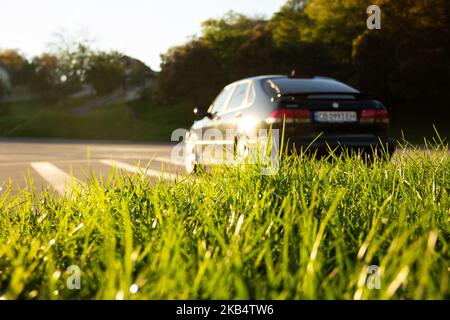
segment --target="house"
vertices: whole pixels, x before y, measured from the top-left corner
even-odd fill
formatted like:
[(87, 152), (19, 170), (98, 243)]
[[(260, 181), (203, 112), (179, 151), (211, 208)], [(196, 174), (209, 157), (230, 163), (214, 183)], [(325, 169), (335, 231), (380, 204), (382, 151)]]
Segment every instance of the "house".
[(126, 83), (129, 86), (150, 87), (152, 81), (156, 74), (153, 70), (140, 60), (124, 55), (121, 59), (125, 69)]
[(11, 83), (9, 73), (6, 67), (0, 61), (0, 81), (4, 87), (8, 91), (10, 91), (11, 87)]
[(134, 100), (139, 98), (144, 90), (151, 88), (153, 80), (156, 76), (158, 74), (140, 60), (125, 55), (121, 57), (121, 61), (124, 67), (125, 71), (125, 77), (123, 87), (126, 93), (126, 100), (129, 101)]

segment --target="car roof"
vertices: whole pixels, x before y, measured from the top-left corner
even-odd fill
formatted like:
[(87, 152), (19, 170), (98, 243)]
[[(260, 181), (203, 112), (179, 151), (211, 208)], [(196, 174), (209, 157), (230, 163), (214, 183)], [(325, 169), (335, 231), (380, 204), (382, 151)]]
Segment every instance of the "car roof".
[(313, 78), (278, 78), (270, 79), (272, 84), (275, 86), (277, 92), (280, 94), (322, 93), (326, 92), (339, 93), (352, 93), (356, 94), (361, 92), (343, 83), (333, 79), (320, 77), (315, 77)]
[[(332, 78), (320, 76), (300, 76), (294, 77), (283, 75), (262, 75), (260, 76), (250, 77), (236, 81), (226, 86), (229, 87), (245, 82), (252, 81), (271, 81), (272, 85), (279, 94), (283, 94), (316, 93), (322, 93), (327, 92), (340, 93), (359, 94), (360, 91), (337, 80)], [(326, 87), (326, 90), (322, 89)]]
[(282, 78), (287, 79), (303, 79), (307, 80), (318, 79), (329, 80), (338, 81), (332, 78), (321, 76), (316, 76), (301, 78), (303, 77), (290, 77), (286, 75), (274, 74), (272, 75), (263, 75), (251, 77), (249, 77), (242, 79), (236, 81), (230, 84), (234, 84), (247, 81), (256, 80), (266, 80), (279, 78), (282, 79)]

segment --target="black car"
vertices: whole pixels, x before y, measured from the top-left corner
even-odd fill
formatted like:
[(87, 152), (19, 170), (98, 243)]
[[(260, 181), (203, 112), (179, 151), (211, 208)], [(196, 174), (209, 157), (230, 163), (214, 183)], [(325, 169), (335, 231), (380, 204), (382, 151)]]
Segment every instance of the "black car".
[(194, 108), (199, 120), (195, 121), (185, 139), (187, 156), (186, 167), (187, 172), (193, 172), (198, 165), (213, 163), (222, 161), (225, 154), (219, 151), (233, 149), (231, 154), (238, 157), (250, 147), (255, 135), (261, 129), (284, 129), (284, 143), (295, 148), (326, 150), (343, 147), (365, 151), (384, 150), (386, 155), (392, 155), (395, 149), (394, 139), (389, 138), (389, 115), (383, 103), (368, 96), (349, 86), (334, 79), (323, 77), (301, 77), (277, 75), (270, 75), (244, 79), (225, 86), (206, 112)]

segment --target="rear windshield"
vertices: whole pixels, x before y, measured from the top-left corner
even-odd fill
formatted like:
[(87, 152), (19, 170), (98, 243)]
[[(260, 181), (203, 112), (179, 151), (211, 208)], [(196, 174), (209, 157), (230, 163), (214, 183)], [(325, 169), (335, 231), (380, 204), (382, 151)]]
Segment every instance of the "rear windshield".
[(319, 78), (307, 79), (274, 78), (274, 79), (268, 80), (268, 82), (272, 81), (280, 91), (281, 94), (292, 94), (315, 93), (359, 93), (359, 91), (347, 85), (337, 81), (330, 79), (321, 79)]

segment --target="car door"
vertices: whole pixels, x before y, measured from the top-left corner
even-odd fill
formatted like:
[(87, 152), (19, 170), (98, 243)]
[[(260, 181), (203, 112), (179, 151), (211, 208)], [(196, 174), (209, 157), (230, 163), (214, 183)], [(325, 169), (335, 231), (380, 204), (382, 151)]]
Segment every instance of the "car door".
[(201, 146), (202, 161), (206, 164), (214, 162), (220, 161), (222, 144), (224, 138), (220, 129), (220, 124), (222, 117), (222, 115), (232, 95), (235, 88), (234, 84), (225, 87), (216, 98), (207, 111), (212, 115), (203, 124), (201, 128), (201, 140), (198, 142)]
[(224, 138), (222, 142), (222, 149), (224, 154), (227, 158), (227, 160), (231, 160), (234, 153), (233, 147), (234, 147), (235, 138), (239, 123), (243, 116), (244, 116), (245, 110), (249, 105), (248, 100), (249, 91), (253, 89), (250, 81), (244, 81), (236, 84), (232, 94), (226, 107), (220, 114), (220, 119), (217, 123), (218, 128)]

